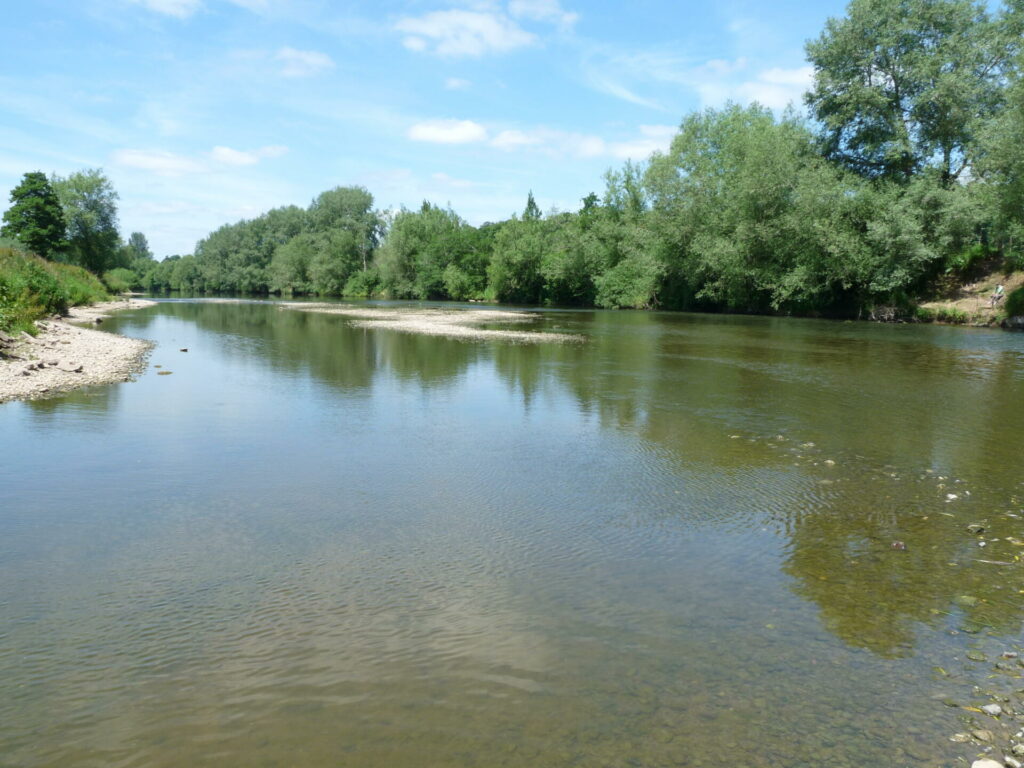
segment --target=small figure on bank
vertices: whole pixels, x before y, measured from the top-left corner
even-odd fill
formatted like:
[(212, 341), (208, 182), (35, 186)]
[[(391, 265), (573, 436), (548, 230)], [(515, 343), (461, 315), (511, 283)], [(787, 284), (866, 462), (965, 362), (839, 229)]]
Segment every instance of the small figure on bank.
[(1004, 296), (1004, 286), (1000, 282), (996, 287), (990, 301), (990, 306), (993, 307), (997, 306)]

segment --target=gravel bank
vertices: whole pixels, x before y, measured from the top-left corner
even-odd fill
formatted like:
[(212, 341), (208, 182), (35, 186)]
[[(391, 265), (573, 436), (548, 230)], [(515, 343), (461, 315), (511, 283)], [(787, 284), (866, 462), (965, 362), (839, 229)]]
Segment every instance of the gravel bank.
[(0, 403), (10, 400), (46, 398), (73, 389), (128, 380), (142, 369), (146, 354), (152, 346), (149, 342), (76, 326), (70, 323), (99, 322), (113, 311), (151, 306), (154, 302), (133, 299), (102, 303), (88, 307), (73, 308), (67, 318), (37, 322), (40, 333), (35, 338), (22, 333), (10, 341), (0, 337)]
[(468, 310), (379, 308), (357, 307), (333, 304), (299, 303), (282, 303), (282, 308), (299, 311), (341, 315), (352, 318), (354, 325), (463, 339), (487, 339), (494, 338), (523, 343), (545, 342), (550, 343), (583, 342), (585, 337), (573, 334), (480, 328), (478, 325), (528, 323), (536, 319), (535, 315), (525, 312), (494, 310)]

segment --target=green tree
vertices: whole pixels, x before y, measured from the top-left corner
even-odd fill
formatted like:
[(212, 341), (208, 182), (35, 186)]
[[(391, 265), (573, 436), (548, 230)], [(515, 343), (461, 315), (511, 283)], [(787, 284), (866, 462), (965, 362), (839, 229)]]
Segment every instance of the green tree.
[(55, 176), (51, 181), (62, 207), (67, 230), (69, 261), (99, 274), (116, 265), (117, 255), (120, 239), (117, 226), (117, 193), (110, 182), (99, 168), (74, 173), (65, 178)]
[(522, 217), (524, 220), (535, 221), (542, 219), (542, 213), (533, 196), (532, 189), (528, 194), (528, 199)]
[(128, 240), (127, 245), (131, 252), (134, 260), (152, 260), (154, 256), (148, 244), (148, 240), (142, 232), (132, 232)]
[(3, 226), (0, 230), (0, 234), (17, 240), (33, 253), (51, 259), (60, 255), (65, 249), (66, 227), (60, 202), (53, 188), (43, 172), (30, 172), (25, 174), (20, 184), (11, 191), (10, 198), (11, 206), (3, 215)]
[(805, 99), (823, 128), (826, 153), (867, 177), (888, 177), (905, 183), (924, 166), (938, 167), (943, 184), (953, 182), (969, 165), (972, 145), (980, 128), (1000, 110), (1003, 94), (1002, 84), (1021, 42), (1019, 2), (1015, 0), (1001, 18), (991, 18), (982, 0), (851, 0), (845, 18), (829, 19), (821, 36), (807, 44), (807, 55), (815, 71), (813, 88)]
[(373, 209), (374, 198), (364, 187), (338, 187), (322, 193), (313, 201), (308, 212), (310, 229), (317, 232), (341, 229), (349, 230), (353, 233), (362, 269), (366, 269), (379, 240), (381, 232), (381, 220)]
[(536, 304), (544, 300), (544, 281), (541, 266), (550, 244), (543, 221), (531, 218), (513, 219), (505, 222), (495, 237), (491, 261), (488, 267), (488, 291), (497, 301)]
[(1024, 270), (1024, 53), (1019, 56), (1019, 65), (1008, 90), (1007, 108), (997, 121), (993, 121), (988, 127), (982, 143), (983, 151), (978, 163), (978, 171), (986, 182), (983, 188), (989, 198), (988, 205), (995, 219), (994, 235), (997, 245), (1001, 247), (1013, 266)]
[(453, 289), (459, 293), (461, 298), (468, 298), (482, 284), (483, 266), (476, 257), (477, 244), (474, 229), (450, 209), (443, 209), (425, 201), (419, 211), (403, 210), (394, 217), (377, 257), (381, 288), (387, 295), (398, 298), (438, 299), (450, 297)]

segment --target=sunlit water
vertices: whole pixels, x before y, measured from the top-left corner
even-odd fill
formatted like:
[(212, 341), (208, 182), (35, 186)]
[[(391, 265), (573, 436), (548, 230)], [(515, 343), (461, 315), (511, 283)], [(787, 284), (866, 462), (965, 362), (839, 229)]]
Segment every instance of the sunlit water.
[[(0, 766), (831, 766), (944, 766), (972, 751), (948, 739), (964, 722), (943, 698), (967, 699), (990, 670), (963, 657), (969, 647), (996, 653), (1017, 643), (1024, 614), (1024, 573), (1010, 538), (1024, 534), (1024, 388), (1024, 335), (960, 329), (622, 312), (543, 312), (530, 329), (582, 334), (583, 344), (468, 342), (354, 327), (346, 318), (285, 311), (268, 305), (177, 302), (123, 315), (104, 326), (159, 343), (139, 381), (0, 408)], [(986, 521), (986, 548), (964, 526)]]

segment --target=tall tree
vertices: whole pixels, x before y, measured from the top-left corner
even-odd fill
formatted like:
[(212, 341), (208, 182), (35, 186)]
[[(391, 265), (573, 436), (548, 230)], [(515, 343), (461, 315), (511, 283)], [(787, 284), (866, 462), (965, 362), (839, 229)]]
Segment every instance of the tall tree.
[(71, 261), (96, 273), (101, 273), (115, 264), (120, 241), (117, 218), (117, 193), (110, 182), (99, 168), (74, 173), (65, 178), (55, 176), (51, 181), (63, 209), (67, 232), (69, 249), (68, 256)]
[(143, 233), (139, 232), (132, 232), (128, 240), (127, 247), (131, 250), (133, 259), (144, 259), (146, 260), (153, 259), (153, 254), (148, 244), (147, 239)]
[(10, 198), (11, 206), (3, 215), (4, 226), (0, 229), (0, 234), (16, 239), (32, 252), (47, 258), (55, 258), (65, 250), (66, 227), (60, 203), (54, 190), (43, 172), (27, 172), (20, 184), (11, 191)]
[(526, 206), (523, 213), (523, 220), (534, 221), (539, 220), (542, 216), (541, 211), (535, 200), (532, 190), (528, 194), (528, 198)]
[(1007, 108), (998, 120), (989, 126), (983, 141), (984, 151), (979, 162), (979, 170), (988, 183), (983, 187), (991, 199), (991, 207), (995, 214), (995, 239), (1004, 252), (1013, 259), (1015, 266), (1024, 270), (1024, 54), (1020, 54), (1020, 67), (1009, 88)]
[(1002, 83), (1020, 45), (1020, 0), (1011, 0), (1002, 18), (991, 18), (982, 0), (851, 0), (845, 18), (829, 19), (821, 36), (807, 44), (807, 55), (815, 70), (813, 87), (805, 99), (823, 127), (826, 152), (866, 177), (887, 177), (904, 183), (925, 166), (937, 167), (946, 185), (958, 178), (970, 163), (970, 148), (981, 125), (1000, 110), (1003, 97)]
[(379, 240), (381, 229), (380, 219), (373, 210), (373, 197), (364, 187), (338, 187), (321, 193), (311, 204), (308, 213), (312, 230), (318, 232), (342, 229), (351, 231), (354, 236), (363, 270), (367, 268), (371, 255)]

